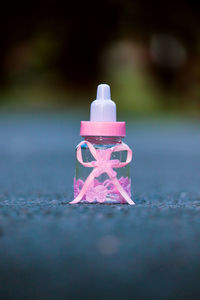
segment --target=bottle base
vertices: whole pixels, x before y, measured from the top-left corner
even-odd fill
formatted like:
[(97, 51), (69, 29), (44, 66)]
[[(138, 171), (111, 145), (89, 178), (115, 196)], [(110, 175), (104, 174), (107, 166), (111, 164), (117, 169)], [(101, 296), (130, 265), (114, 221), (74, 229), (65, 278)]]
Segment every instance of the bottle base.
[[(126, 204), (125, 200), (112, 183), (110, 183), (110, 180), (107, 180), (102, 183), (95, 179), (94, 183), (88, 189), (80, 202), (80, 203), (84, 203), (91, 204), (89, 203), (112, 204)], [(131, 195), (131, 182), (129, 178), (127, 176), (126, 178), (122, 177), (119, 180), (119, 181), (121, 185), (128, 194), (130, 197)], [(76, 180), (76, 178), (74, 178), (74, 198), (76, 198), (79, 194), (84, 184), (84, 181), (80, 179)]]

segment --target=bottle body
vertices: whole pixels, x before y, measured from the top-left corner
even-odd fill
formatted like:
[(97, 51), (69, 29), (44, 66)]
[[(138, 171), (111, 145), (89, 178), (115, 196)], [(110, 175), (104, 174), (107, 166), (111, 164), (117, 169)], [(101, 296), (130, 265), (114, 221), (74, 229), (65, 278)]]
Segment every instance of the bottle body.
[(126, 203), (126, 195), (131, 198), (131, 195), (130, 161), (127, 161), (128, 152), (132, 151), (122, 141), (122, 137), (106, 137), (92, 136), (90, 137), (85, 137), (84, 141), (77, 146), (76, 151), (76, 168), (74, 182), (74, 196), (75, 200), (82, 192), (81, 200), (80, 203), (102, 203), (107, 204), (114, 203)]

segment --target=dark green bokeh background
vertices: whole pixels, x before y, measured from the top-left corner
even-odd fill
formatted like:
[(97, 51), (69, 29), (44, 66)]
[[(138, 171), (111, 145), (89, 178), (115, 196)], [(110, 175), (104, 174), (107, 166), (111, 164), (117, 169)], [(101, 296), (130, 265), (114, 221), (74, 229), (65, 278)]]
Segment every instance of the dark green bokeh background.
[(200, 23), (200, 4), (196, 1), (171, 1), (166, 2), (156, 1), (104, 0), (100, 2), (80, 1), (52, 1), (30, 1), (26, 7), (21, 1), (12, 5), (12, 14), (9, 6), (5, 11), (5, 15), (0, 20), (0, 34), (1, 38), (0, 57), (0, 109), (29, 110), (38, 110), (67, 109), (79, 106), (88, 109), (88, 103), (95, 98), (96, 86), (104, 81), (112, 86), (112, 98), (117, 102), (118, 108), (121, 112), (142, 113), (181, 113), (191, 115), (198, 115), (200, 106)]

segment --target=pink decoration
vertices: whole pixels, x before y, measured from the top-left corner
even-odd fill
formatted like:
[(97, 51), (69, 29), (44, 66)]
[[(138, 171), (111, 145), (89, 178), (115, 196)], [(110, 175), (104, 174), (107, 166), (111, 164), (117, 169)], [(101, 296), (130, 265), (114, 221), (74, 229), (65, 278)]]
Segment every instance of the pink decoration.
[[(127, 145), (123, 143), (114, 147), (106, 149), (96, 150), (90, 142), (86, 141), (82, 141), (77, 148), (77, 159), (83, 166), (93, 168), (92, 172), (90, 173), (85, 182), (78, 182), (78, 187), (74, 187), (75, 194), (81, 185), (82, 187), (77, 196), (76, 195), (74, 200), (69, 203), (73, 204), (77, 203), (82, 200), (84, 196), (91, 202), (95, 200), (99, 202), (104, 202), (108, 193), (107, 187), (111, 184), (112, 188), (112, 194), (115, 188), (125, 201), (131, 205), (135, 204), (131, 199), (129, 194), (130, 186), (126, 191), (123, 187), (122, 184), (127, 183), (126, 179), (121, 179), (121, 184), (117, 178), (117, 173), (112, 168), (121, 168), (129, 164), (132, 159), (132, 151)], [(83, 162), (81, 148), (82, 144), (87, 144), (90, 151), (95, 160), (90, 162)], [(95, 189), (95, 178), (99, 177), (103, 172), (107, 174), (109, 178), (104, 185), (100, 188), (99, 187)], [(121, 162), (120, 160), (116, 159), (111, 159), (111, 154), (114, 152), (118, 152), (121, 151), (127, 151), (127, 158), (125, 162)], [(108, 191), (111, 193), (111, 190)]]
[(102, 185), (97, 185), (99, 186), (93, 187), (88, 189), (86, 193), (86, 201), (91, 202), (97, 201), (98, 202), (103, 203), (106, 199), (106, 197), (108, 193), (108, 191), (106, 187)]
[[(98, 202), (102, 203), (107, 200), (106, 199), (106, 195), (107, 196), (112, 194), (112, 197), (116, 199), (117, 197), (119, 202), (123, 203), (125, 202), (123, 198), (119, 192), (109, 179), (105, 180), (103, 183), (95, 179), (93, 183), (90, 185), (84, 197), (82, 198), (82, 202)], [(125, 191), (126, 191), (129, 196), (131, 196), (131, 180), (127, 177), (122, 177), (118, 180)], [(76, 198), (79, 194), (85, 182), (81, 179), (76, 180), (74, 177), (74, 197)]]

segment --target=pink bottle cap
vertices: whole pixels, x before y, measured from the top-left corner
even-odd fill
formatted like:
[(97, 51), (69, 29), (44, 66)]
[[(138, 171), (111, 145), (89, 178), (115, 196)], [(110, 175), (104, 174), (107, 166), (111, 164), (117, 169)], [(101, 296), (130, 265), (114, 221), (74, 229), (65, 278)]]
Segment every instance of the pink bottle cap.
[(80, 135), (83, 136), (117, 136), (124, 137), (126, 134), (126, 126), (125, 122), (99, 122), (85, 121), (81, 121), (80, 131)]

